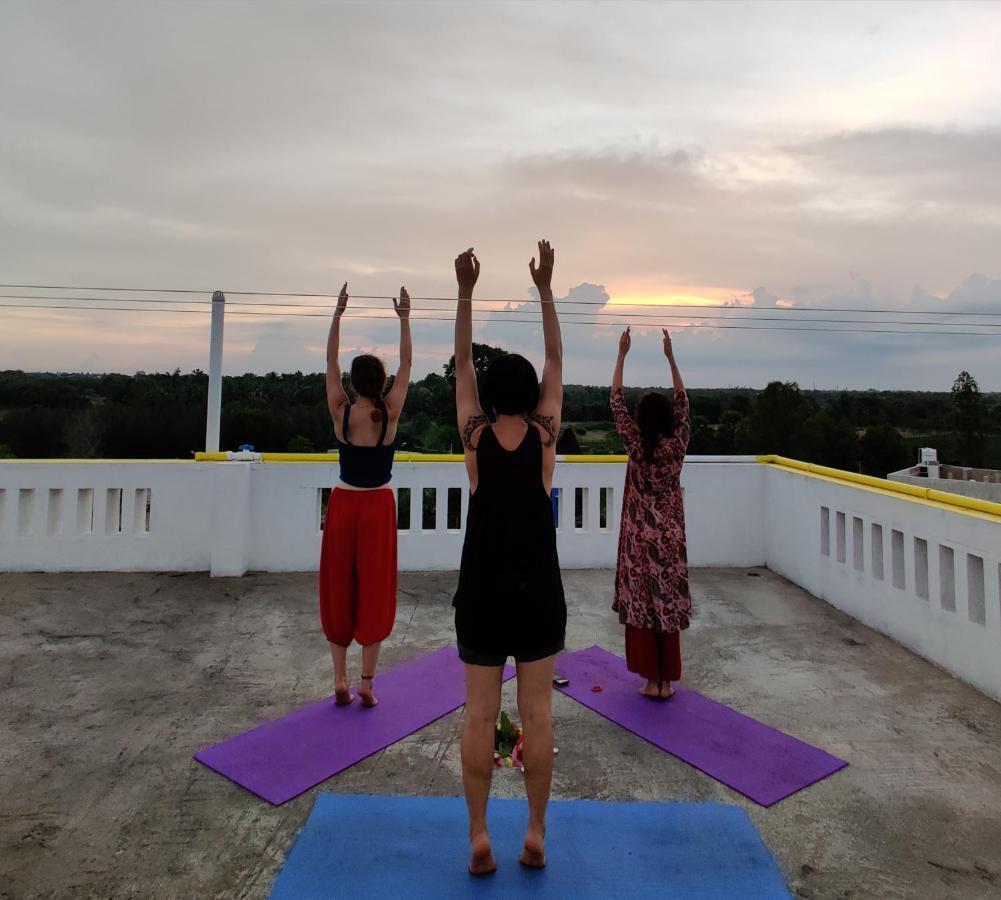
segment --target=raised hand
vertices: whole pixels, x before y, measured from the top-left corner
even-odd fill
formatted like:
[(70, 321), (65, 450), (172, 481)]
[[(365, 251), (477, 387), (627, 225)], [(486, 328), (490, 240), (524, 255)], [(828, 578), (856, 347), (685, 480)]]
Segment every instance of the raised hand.
[[(685, 390), (685, 386), (676, 361), (674, 357), (671, 337), (667, 329), (663, 327), (663, 349), (671, 370), (672, 375), (673, 387), (676, 394)], [(676, 430), (681, 426), (676, 420)], [(686, 418), (686, 423), (684, 427), (688, 427)], [(688, 439), (686, 435), (685, 439), (686, 443)]]
[(540, 240), (538, 244), (538, 252), (539, 264), (536, 268), (536, 257), (532, 258), (529, 266), (532, 279), (542, 296), (551, 299), (552, 294), (551, 283), (554, 264), (554, 252), (547, 240)]
[(631, 340), (630, 327), (627, 326), (626, 330), (622, 332), (619, 341), (619, 353), (620, 357), (624, 357), (629, 351), (631, 347)]
[(472, 247), (458, 255), (455, 260), (455, 268), (460, 297), (465, 298), (471, 298), (473, 289), (479, 276), (480, 264), (474, 253)]
[(340, 320), (344, 313), (348, 302), (347, 282), (345, 282), (339, 293), (334, 314), (331, 320), (328, 333), (326, 353), (327, 362), (326, 381), (326, 394), (329, 411), (335, 422), (339, 422), (340, 413), (349, 401), (341, 382), (341, 372), (338, 361), (340, 332)]
[(398, 316), (402, 319), (408, 319), (411, 307), (409, 295), (405, 287), (401, 286), (399, 300), (393, 298), (394, 308)]

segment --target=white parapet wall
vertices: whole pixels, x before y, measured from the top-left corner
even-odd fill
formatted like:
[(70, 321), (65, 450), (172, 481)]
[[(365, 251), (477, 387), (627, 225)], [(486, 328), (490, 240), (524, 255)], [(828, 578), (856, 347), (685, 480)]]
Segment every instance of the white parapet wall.
[[(273, 571), (315, 569), (318, 565), (322, 510), (326, 493), (337, 478), (336, 465), (267, 463), (253, 466), (246, 568)], [(763, 503), (764, 471), (752, 458), (706, 461), (694, 457), (684, 470), (690, 560), (693, 565), (763, 565), (766, 536), (754, 523)], [(458, 568), (468, 499), (466, 468), (459, 462), (399, 462), (394, 467), (393, 485), (397, 493), (399, 519), (399, 565), (402, 570), (448, 570)], [(565, 568), (607, 568), (615, 566), (625, 464), (613, 462), (595, 463), (559, 462), (554, 477), (558, 546), (561, 563)]]
[(779, 465), (765, 467), (768, 504), (766, 557), (769, 568), (811, 593), (1001, 700), (1001, 517), (922, 496), (905, 494)]
[(0, 461), (0, 571), (194, 571), (211, 569), (214, 536), (213, 511), (216, 502), (224, 500), (223, 470), (212, 464), (158, 462), (28, 462)]
[[(304, 571), (318, 568), (323, 509), (338, 472), (336, 462), (54, 462), (5, 462), (0, 465), (0, 571), (210, 571), (215, 575), (241, 575), (248, 571)], [(765, 533), (758, 522), (764, 505), (765, 470), (751, 458), (694, 458), (685, 467), (683, 478), (688, 519), (690, 561), (694, 565), (759, 565), (765, 562)], [(399, 565), (402, 570), (448, 570), (458, 568), (469, 489), (462, 463), (401, 459), (393, 468), (399, 515)], [(559, 462), (554, 478), (560, 564), (568, 568), (609, 568), (615, 565), (625, 467), (622, 462)]]
[[(1001, 700), (1001, 506), (774, 458), (690, 456), (682, 473), (691, 566), (767, 566), (787, 579)], [(318, 568), (324, 503), (337, 476), (337, 464), (325, 458), (296, 462), (279, 455), (274, 460), (201, 462), (0, 462), (0, 571), (208, 571), (217, 576), (239, 576), (248, 571), (306, 571)], [(399, 515), (399, 565), (403, 570), (448, 570), (458, 568), (468, 495), (465, 471), (461, 462), (401, 457), (393, 470)], [(611, 568), (615, 566), (625, 466), (620, 460), (590, 461), (577, 457), (558, 463), (554, 478), (559, 555), (564, 568)]]

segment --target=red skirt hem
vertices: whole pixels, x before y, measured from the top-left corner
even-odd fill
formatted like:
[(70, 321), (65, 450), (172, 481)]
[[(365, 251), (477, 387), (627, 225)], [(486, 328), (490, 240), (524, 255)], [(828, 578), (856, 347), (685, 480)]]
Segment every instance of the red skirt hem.
[(627, 669), (650, 680), (675, 681), (680, 680), (682, 672), (680, 642), (680, 632), (657, 634), (653, 631), (625, 625), (625, 644)]

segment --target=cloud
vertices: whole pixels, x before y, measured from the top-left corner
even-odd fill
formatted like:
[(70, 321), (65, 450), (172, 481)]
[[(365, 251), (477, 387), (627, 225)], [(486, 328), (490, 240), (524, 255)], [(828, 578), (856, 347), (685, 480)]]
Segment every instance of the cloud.
[[(611, 299), (604, 285), (583, 282), (569, 289), (565, 296), (554, 296), (556, 303), (571, 301), (598, 305), (607, 303)], [(530, 295), (536, 303), (539, 298), (539, 291), (533, 286), (528, 289)]]
[(824, 177), (849, 188), (876, 187), (884, 203), (898, 204), (941, 212), (940, 205), (951, 207), (961, 203), (966, 210), (988, 215), (1001, 199), (1001, 129), (968, 131), (951, 128), (934, 129), (913, 127), (839, 133), (786, 149), (816, 177)]
[[(219, 4), (93, 4), (85, 8), (23, 3), (7, 9), (0, 51), (0, 231), (4, 281), (152, 286), (335, 293), (345, 278), (357, 294), (389, 295), (404, 282), (415, 296), (454, 297), (453, 255), (473, 243), (484, 263), (478, 294), (524, 310), (535, 240), (546, 235), (557, 248), (556, 290), (566, 301), (567, 378), (606, 381), (618, 327), (570, 325), (570, 300), (617, 308), (615, 299), (697, 293), (721, 304), (731, 297), (761, 314), (792, 303), (804, 317), (813, 306), (988, 309), (997, 300), (997, 248), (1001, 242), (1001, 86), (993, 75), (1001, 12), (991, 6), (917, 7), (905, 18), (879, 6), (476, 5), (457, 18), (449, 4), (250, 4), (237, 16)], [(703, 384), (764, 383), (771, 375), (824, 384), (931, 386), (971, 356), (982, 384), (1001, 386), (1001, 370), (980, 339), (742, 331), (694, 319), (679, 337), (693, 378)], [(18, 334), (0, 328), (0, 355), (27, 367), (58, 368), (91, 353), (114, 369), (206, 365), (207, 331), (178, 317), (80, 315), (63, 319), (18, 318)], [(324, 320), (228, 319), (227, 367), (320, 368)], [(497, 312), (476, 328), (482, 338), (539, 354), (542, 334)], [(416, 322), (418, 371), (437, 370), (451, 346), (450, 323)], [(351, 322), (350, 345), (395, 354), (395, 322)], [(641, 343), (630, 365), (647, 384), (666, 378), (656, 345)], [(731, 307), (719, 325), (747, 314)], [(423, 303), (448, 315), (448, 302)]]
[(981, 273), (973, 273), (948, 295), (945, 308), (950, 308), (996, 314), (1001, 312), (1001, 279), (991, 279)]
[(755, 306), (762, 307), (775, 306), (781, 298), (779, 296), (771, 293), (764, 287), (757, 287), (751, 293), (753, 300)]

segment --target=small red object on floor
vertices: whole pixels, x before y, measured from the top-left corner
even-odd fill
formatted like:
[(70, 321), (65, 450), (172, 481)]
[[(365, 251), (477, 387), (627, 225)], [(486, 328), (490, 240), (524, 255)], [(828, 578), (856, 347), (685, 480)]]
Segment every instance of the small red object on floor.
[(592, 692), (602, 692), (603, 690), (602, 686), (599, 684), (595, 684), (591, 687)]

